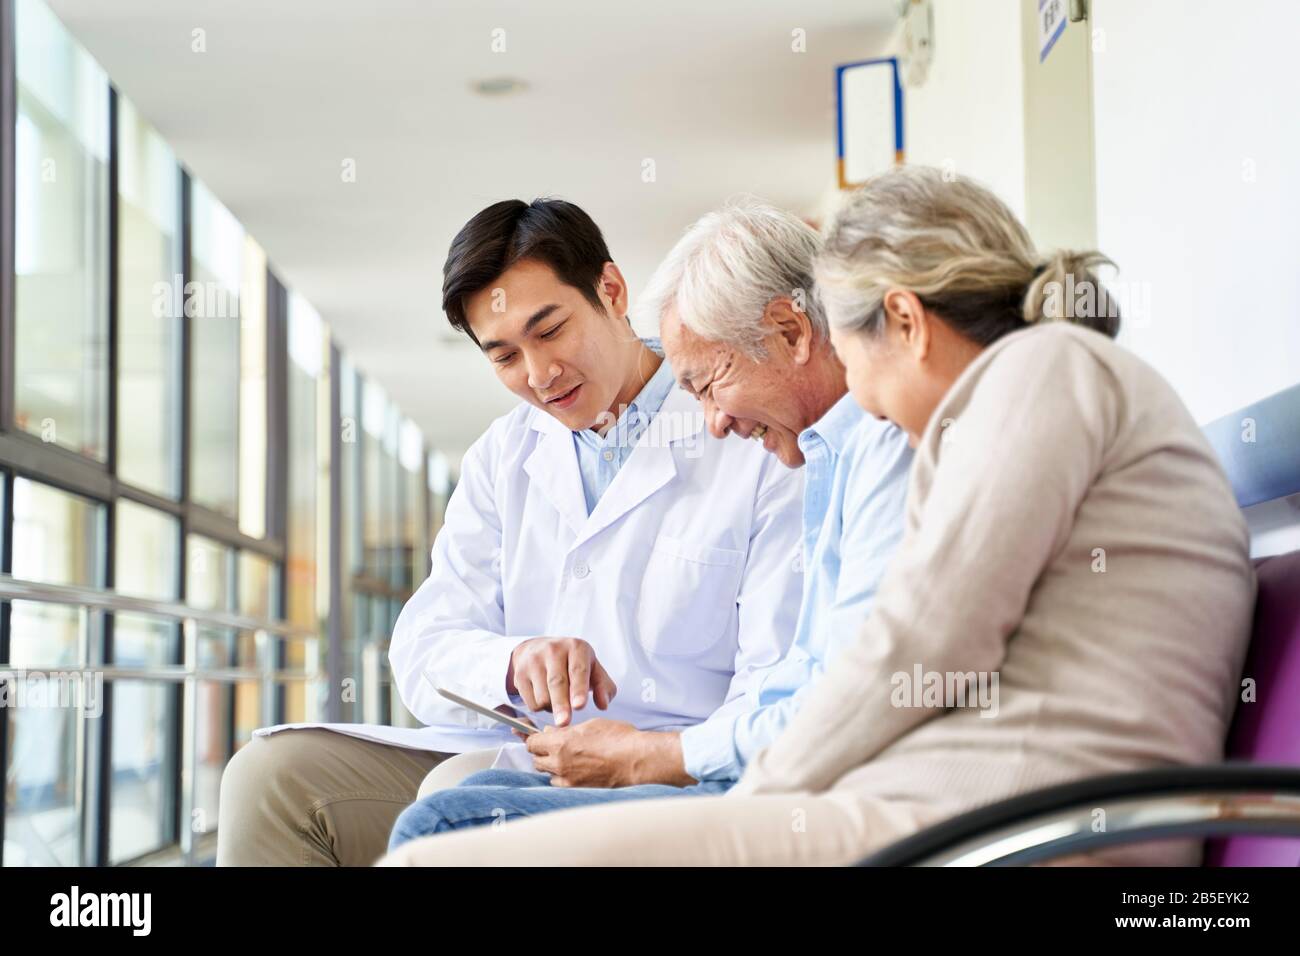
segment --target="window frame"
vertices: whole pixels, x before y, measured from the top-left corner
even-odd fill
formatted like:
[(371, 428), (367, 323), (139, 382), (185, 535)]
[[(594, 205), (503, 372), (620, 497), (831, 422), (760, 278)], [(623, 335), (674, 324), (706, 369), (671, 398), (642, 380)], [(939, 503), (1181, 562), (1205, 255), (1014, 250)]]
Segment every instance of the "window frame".
[[(263, 622), (280, 626), (288, 607), (287, 543), (289, 456), (289, 291), (266, 256), (265, 537), (251, 537), (240, 530), (238, 513), (228, 517), (192, 501), (193, 404), (195, 399), (193, 319), (181, 314), (171, 358), (178, 384), (174, 467), (178, 492), (175, 499), (120, 479), (121, 247), (119, 92), (110, 74), (107, 89), (108, 102), (107, 277), (103, 307), (107, 313), (104, 461), (96, 461), (15, 427), (15, 155), (18, 94), (16, 0), (0, 0), (0, 579), (13, 576), (13, 483), (19, 477), (90, 499), (104, 508), (103, 590), (116, 595), (119, 501), (129, 501), (177, 519), (176, 597), (169, 614), (185, 603), (189, 582), (187, 541), (196, 534), (231, 549), (236, 557), (231, 585), (238, 594), (241, 551), (267, 558), (275, 570), (274, 618)], [(370, 629), (355, 631), (356, 602), (379, 603), (390, 618), (412, 592), (391, 573), (383, 580), (349, 566), (349, 535), (357, 535), (358, 556), (364, 556), (368, 443), (384, 441), (362, 427), (361, 402), (367, 376), (347, 361), (326, 327), (328, 389), (317, 396), (318, 415), (328, 414), (329, 435), (316, 454), (328, 454), (328, 483), (316, 492), (327, 504), (328, 523), (316, 529), (326, 543), (328, 617), (315, 634), (318, 664), (306, 686), (310, 692), (323, 679), (330, 691), (320, 704), (324, 721), (342, 721), (344, 707), (339, 690), (345, 677), (361, 678), (342, 657), (346, 638), (360, 654)], [(80, 859), (83, 865), (108, 865), (112, 799), (113, 681), (118, 680), (168, 681), (175, 677), (156, 672), (140, 678), (123, 675), (114, 656), (114, 624), (118, 613), (133, 613), (98, 596), (60, 594), (44, 600), (87, 602), (87, 650), (80, 667), (106, 667), (103, 715), (96, 726), (86, 726), (78, 756), (81, 775)], [(183, 782), (187, 761), (194, 761), (195, 681), (176, 679), (168, 692), (176, 719), (166, 742), (168, 838), (192, 862), (196, 839), (183, 815), (194, 799)], [(408, 509), (417, 509), (418, 526), (430, 532), (413, 540), (422, 554), (409, 555), (414, 588), (427, 576), (436, 495), (428, 487), (430, 448), (423, 434), (418, 500), (408, 500), (408, 478), (396, 452), (392, 476), (379, 469), (378, 519), (391, 510), (395, 540), (379, 544), (393, 552), (404, 539)], [(183, 287), (194, 278), (193, 176), (177, 157), (179, 200), (177, 270)], [(195, 662), (195, 631), (173, 616), (179, 637), (173, 643), (171, 671)], [(0, 671), (10, 659), (12, 597), (0, 595)], [(268, 670), (275, 692), (260, 718), (277, 723), (284, 715), (286, 683)], [(272, 630), (275, 653), (266, 655), (272, 671), (284, 667), (286, 638)], [(7, 767), (9, 713), (0, 707), (0, 767)], [(234, 749), (234, 682), (225, 689), (232, 756)], [(344, 455), (344, 415), (354, 415), (355, 449)], [(344, 367), (353, 376), (355, 408), (343, 408)], [(393, 690), (386, 679), (365, 706), (375, 708)], [(0, 866), (4, 866), (5, 802), (0, 799)], [(388, 414), (401, 416), (396, 404), (386, 397)]]
[[(116, 589), (117, 502), (123, 499), (177, 518), (179, 564), (175, 602), (183, 604), (187, 581), (185, 542), (191, 534), (202, 535), (238, 552), (249, 552), (270, 560), (276, 571), (275, 611), (281, 621), (285, 602), (284, 440), (287, 435), (285, 366), (287, 347), (285, 323), (286, 291), (267, 265), (266, 339), (267, 515), (265, 539), (242, 533), (237, 519), (213, 511), (191, 500), (191, 471), (193, 376), (192, 319), (180, 316), (179, 347), (173, 350), (180, 405), (175, 466), (178, 471), (178, 497), (174, 500), (118, 478), (119, 445), (118, 408), (120, 357), (120, 233), (118, 89), (109, 76), (108, 91), (107, 289), (106, 394), (106, 452), (102, 463), (40, 439), (15, 426), (15, 126), (17, 115), (17, 49), (15, 0), (0, 0), (0, 478), (3, 482), (3, 507), (0, 511), (0, 573), (11, 576), (13, 529), (12, 486), (19, 477), (90, 499), (104, 508), (104, 590)], [(83, 763), (89, 797), (81, 824), (82, 858), (85, 865), (108, 865), (112, 800), (113, 679), (105, 679), (102, 717), (86, 730)], [(184, 757), (185, 684), (179, 680), (169, 689), (180, 724), (167, 742), (168, 793), (169, 837), (173, 846), (183, 840), (181, 785)], [(183, 285), (191, 280), (193, 239), (192, 176), (184, 164), (177, 160), (180, 195), (179, 272)], [(89, 635), (89, 656), (80, 666), (95, 667), (113, 660), (114, 612), (100, 611)], [(7, 662), (10, 654), (11, 601), (0, 599), (0, 662)], [(8, 709), (0, 708), (0, 767), (7, 766)], [(183, 665), (186, 651), (184, 638), (175, 642), (174, 664)], [(284, 695), (280, 687), (274, 708), (263, 717), (278, 720)], [(5, 833), (5, 805), (0, 801), (0, 848)]]

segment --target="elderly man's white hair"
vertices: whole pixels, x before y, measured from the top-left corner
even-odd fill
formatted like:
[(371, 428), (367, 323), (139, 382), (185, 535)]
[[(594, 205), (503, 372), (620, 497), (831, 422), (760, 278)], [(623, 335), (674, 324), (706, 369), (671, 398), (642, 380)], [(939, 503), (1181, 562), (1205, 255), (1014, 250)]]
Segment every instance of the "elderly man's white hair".
[(818, 233), (798, 217), (751, 196), (740, 196), (698, 220), (684, 234), (652, 276), (636, 308), (641, 325), (657, 327), (666, 313), (674, 307), (684, 326), (705, 339), (726, 343), (756, 358), (765, 354), (761, 343), (767, 331), (762, 320), (768, 303), (785, 296), (807, 314), (819, 339), (828, 335), (827, 319), (812, 289), (813, 260), (822, 245)]

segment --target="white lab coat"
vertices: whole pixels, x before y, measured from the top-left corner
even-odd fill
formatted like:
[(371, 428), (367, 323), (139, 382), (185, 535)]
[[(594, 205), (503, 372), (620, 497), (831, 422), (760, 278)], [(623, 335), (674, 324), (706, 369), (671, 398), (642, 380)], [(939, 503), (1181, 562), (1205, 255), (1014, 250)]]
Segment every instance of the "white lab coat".
[[(404, 607), (394, 628), (389, 655), (394, 682), (408, 710), (428, 726), (416, 729), (350, 724), (283, 725), (258, 732), (319, 725), (356, 736), (421, 749), (459, 752), (513, 742), (509, 731), (440, 697), (433, 688), (442, 686), (490, 707), (509, 703), (504, 683), (512, 650), (532, 637), (579, 637), (589, 642), (619, 691), (606, 712), (591, 703), (573, 715), (575, 722), (599, 716), (629, 722), (643, 729), (678, 729), (702, 721), (720, 708), (743, 710), (762, 670), (778, 662), (791, 644), (800, 601), (802, 472), (786, 468), (756, 441), (708, 436), (696, 400), (675, 388), (588, 517), (571, 431), (555, 418), (525, 403), (496, 421), (469, 450), (432, 552), (432, 572)], [(553, 722), (550, 713), (530, 713), (539, 727)]]

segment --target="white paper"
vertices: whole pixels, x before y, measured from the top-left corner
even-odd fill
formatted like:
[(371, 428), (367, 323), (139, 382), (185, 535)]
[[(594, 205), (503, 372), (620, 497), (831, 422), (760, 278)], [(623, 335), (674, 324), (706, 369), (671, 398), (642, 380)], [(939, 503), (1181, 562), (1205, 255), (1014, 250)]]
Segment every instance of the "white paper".
[[(449, 730), (437, 727), (409, 728), (353, 723), (292, 723), (260, 728), (253, 731), (253, 736), (268, 736), (276, 733), (302, 729), (322, 729), (367, 740), (416, 750), (455, 753), (501, 746), (511, 739), (509, 731), (499, 733), (494, 730)], [(525, 755), (531, 760), (525, 749)]]

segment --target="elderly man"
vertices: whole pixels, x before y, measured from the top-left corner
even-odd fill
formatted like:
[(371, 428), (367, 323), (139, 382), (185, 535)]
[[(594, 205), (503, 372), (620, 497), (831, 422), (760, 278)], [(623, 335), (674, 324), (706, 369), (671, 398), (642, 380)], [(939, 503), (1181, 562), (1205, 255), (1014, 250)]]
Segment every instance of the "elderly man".
[(744, 711), (716, 716), (679, 732), (643, 732), (629, 724), (598, 718), (528, 736), (535, 772), (496, 769), (473, 774), (456, 787), (436, 792), (407, 807), (393, 829), (390, 861), (435, 862), (440, 841), (417, 838), (577, 806), (651, 798), (725, 793), (739, 778), (747, 762), (779, 734), (809, 692), (838, 643), (851, 637), (866, 617), (875, 589), (901, 536), (910, 452), (904, 434), (892, 425), (866, 417), (848, 395), (844, 369), (831, 347), (825, 318), (811, 291), (811, 263), (820, 243), (815, 232), (799, 219), (765, 204), (747, 199), (705, 216), (688, 231), (654, 275), (640, 308), (660, 322), (663, 348), (679, 385), (701, 401), (711, 435), (720, 439), (732, 433), (759, 441), (788, 468), (806, 467), (803, 511), (802, 600), (791, 652), (765, 675)]

